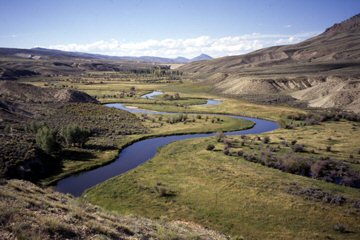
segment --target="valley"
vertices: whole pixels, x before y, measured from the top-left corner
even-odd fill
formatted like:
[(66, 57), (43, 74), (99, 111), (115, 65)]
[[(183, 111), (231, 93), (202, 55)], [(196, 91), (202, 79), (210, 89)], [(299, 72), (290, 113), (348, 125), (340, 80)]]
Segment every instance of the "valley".
[(44, 49), (0, 49), (0, 214), (0, 237), (7, 239), (100, 239), (360, 239), (360, 99), (358, 38), (360, 17), (356, 16), (327, 29), (323, 34), (293, 45), (270, 47), (246, 54), (213, 59), (205, 54), (193, 59), (171, 59), (146, 57), (128, 58)]

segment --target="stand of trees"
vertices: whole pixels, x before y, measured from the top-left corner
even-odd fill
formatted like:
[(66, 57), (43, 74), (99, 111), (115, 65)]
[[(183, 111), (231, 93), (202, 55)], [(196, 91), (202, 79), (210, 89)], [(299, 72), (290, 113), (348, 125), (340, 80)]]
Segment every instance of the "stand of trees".
[(37, 146), (45, 152), (49, 154), (55, 154), (62, 150), (63, 146), (67, 147), (76, 146), (82, 148), (89, 139), (91, 135), (91, 131), (74, 125), (69, 125), (62, 128), (60, 132), (52, 130), (46, 125), (41, 126), (41, 128), (38, 124), (35, 128), (31, 128), (36, 132), (36, 142)]

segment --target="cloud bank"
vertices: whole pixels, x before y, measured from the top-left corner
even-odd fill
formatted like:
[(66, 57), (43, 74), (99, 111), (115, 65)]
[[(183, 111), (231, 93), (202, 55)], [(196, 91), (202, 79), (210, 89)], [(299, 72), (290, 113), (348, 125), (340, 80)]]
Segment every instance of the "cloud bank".
[(181, 56), (191, 58), (200, 54), (205, 53), (215, 57), (243, 54), (249, 52), (265, 47), (276, 45), (291, 44), (299, 42), (317, 34), (313, 32), (305, 33), (291, 35), (285, 34), (263, 34), (255, 33), (237, 36), (229, 36), (218, 38), (213, 38), (209, 36), (201, 36), (193, 38), (183, 39), (171, 39), (171, 38), (160, 40), (149, 40), (134, 42), (119, 41), (115, 39), (97, 41), (92, 43), (82, 44), (73, 43), (71, 44), (58, 44), (49, 46), (49, 48), (70, 51), (94, 53), (118, 56), (150, 56), (169, 57), (171, 58)]

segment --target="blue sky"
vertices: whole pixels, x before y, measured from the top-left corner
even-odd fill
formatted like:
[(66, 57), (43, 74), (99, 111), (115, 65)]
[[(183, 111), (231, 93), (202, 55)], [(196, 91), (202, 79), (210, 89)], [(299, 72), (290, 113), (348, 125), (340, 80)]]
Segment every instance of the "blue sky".
[(178, 56), (193, 57), (203, 52), (217, 57), (227, 55), (241, 54), (261, 48), (273, 45), (295, 43), (320, 33), (335, 23), (346, 19), (360, 12), (360, 1), (356, 0), (240, 0), (180, 0), (176, 1), (164, 0), (136, 0), (130, 1), (108, 0), (0, 0), (0, 47), (8, 47), (29, 48), (38, 46), (73, 51), (78, 51), (117, 55), (153, 55), (167, 57), (174, 57)]

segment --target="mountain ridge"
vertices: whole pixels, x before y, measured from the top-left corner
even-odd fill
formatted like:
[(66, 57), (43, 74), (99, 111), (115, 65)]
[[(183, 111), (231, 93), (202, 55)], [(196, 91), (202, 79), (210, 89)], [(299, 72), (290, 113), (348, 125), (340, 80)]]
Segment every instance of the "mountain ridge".
[(115, 56), (99, 54), (79, 52), (64, 51), (55, 49), (51, 49), (39, 47), (27, 49), (17, 48), (0, 48), (0, 55), (15, 56), (22, 58), (34, 59), (38, 59), (46, 57), (62, 57), (79, 58), (99, 60), (113, 60), (132, 61), (136, 61), (152, 63), (187, 63), (195, 61), (209, 60), (213, 58), (208, 55), (202, 54), (193, 58), (187, 58), (179, 56), (175, 58), (169, 58), (153, 56)]

